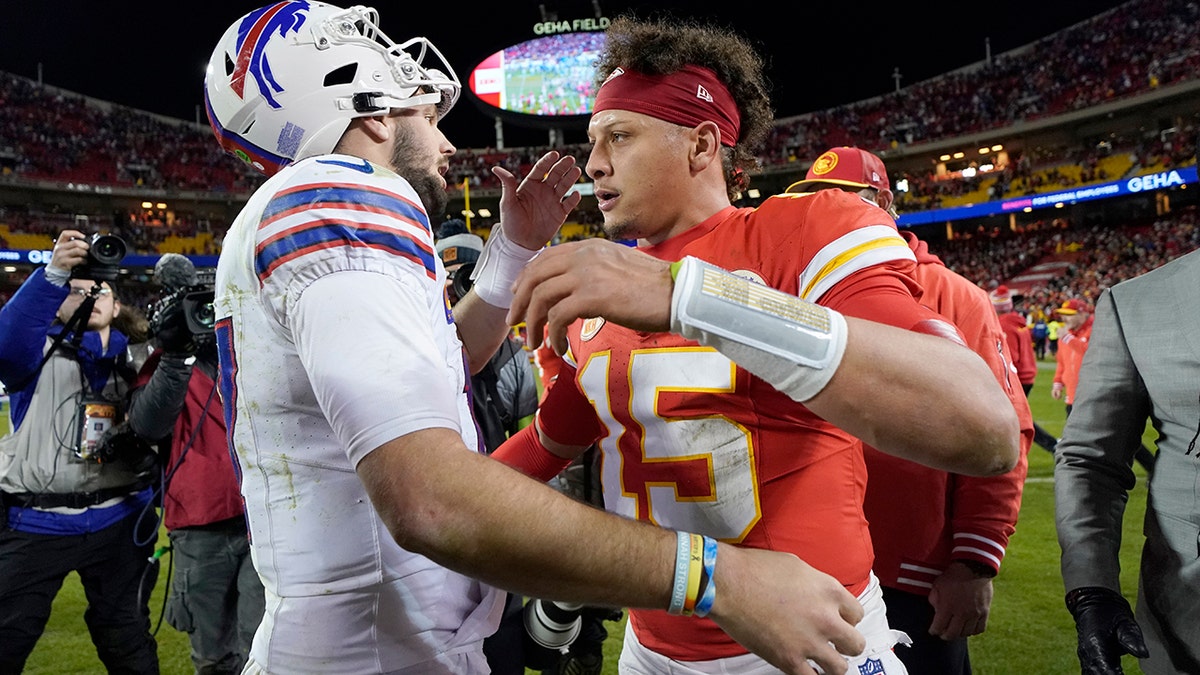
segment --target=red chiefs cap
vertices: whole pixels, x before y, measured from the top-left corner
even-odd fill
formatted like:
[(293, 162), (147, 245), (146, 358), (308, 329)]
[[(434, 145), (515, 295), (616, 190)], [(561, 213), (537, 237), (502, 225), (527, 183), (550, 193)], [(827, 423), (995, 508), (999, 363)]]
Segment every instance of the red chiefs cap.
[(1080, 312), (1088, 312), (1089, 310), (1088, 306), (1083, 300), (1077, 299), (1070, 299), (1064, 303), (1061, 307), (1057, 308), (1056, 313), (1063, 315), (1074, 315)]
[(844, 146), (828, 150), (817, 158), (809, 169), (804, 179), (794, 183), (787, 188), (785, 192), (811, 192), (814, 185), (827, 184), (861, 188), (873, 188), (877, 190), (890, 190), (889, 181), (883, 161), (873, 153), (857, 148)]

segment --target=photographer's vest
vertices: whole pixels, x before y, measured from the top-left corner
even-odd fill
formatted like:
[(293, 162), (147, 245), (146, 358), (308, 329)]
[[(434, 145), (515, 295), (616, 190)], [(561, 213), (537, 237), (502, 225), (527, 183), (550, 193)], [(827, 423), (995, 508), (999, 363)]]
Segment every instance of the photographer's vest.
[[(131, 468), (118, 461), (106, 464), (78, 459), (76, 455), (82, 432), (81, 404), (88, 399), (109, 402), (121, 415), (128, 382), (119, 372), (124, 370), (124, 356), (128, 340), (116, 330), (110, 332), (108, 350), (102, 357), (98, 353), (100, 348), (99, 335), (88, 332), (77, 355), (66, 339), (50, 357), (33, 383), (12, 394), (14, 431), (0, 441), (0, 491), (11, 494), (76, 494), (135, 485), (137, 477)], [(54, 342), (53, 334), (46, 339), (46, 349), (50, 349)]]
[[(101, 462), (78, 459), (77, 451), (83, 432), (84, 400), (107, 401), (120, 417), (128, 385), (123, 374), (126, 336), (114, 330), (109, 335), (108, 351), (100, 358), (100, 336), (88, 332), (77, 355), (70, 346), (61, 346), (49, 358), (34, 382), (12, 394), (14, 431), (0, 440), (0, 486), (7, 507), (21, 506), (31, 498), (30, 506), (52, 508), (62, 501), (75, 508), (96, 506), (140, 488), (137, 473), (123, 461)], [(48, 533), (74, 533), (76, 516), (64, 515), (61, 529), (52, 522), (56, 513), (43, 511), (36, 514), (38, 523), (32, 531)], [(93, 518), (84, 531), (93, 531), (103, 523)], [(21, 522), (10, 515), (9, 527), (18, 528)], [(55, 343), (53, 334), (46, 340), (47, 351)]]

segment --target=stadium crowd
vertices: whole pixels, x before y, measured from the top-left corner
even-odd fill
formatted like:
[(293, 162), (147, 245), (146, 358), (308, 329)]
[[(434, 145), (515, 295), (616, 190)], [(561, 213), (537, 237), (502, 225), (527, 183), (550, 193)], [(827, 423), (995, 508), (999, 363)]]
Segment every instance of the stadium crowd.
[[(873, 151), (955, 137), (1062, 114), (1137, 95), (1156, 88), (1194, 79), (1200, 60), (1200, 49), (1194, 27), (1200, 16), (1200, 7), (1187, 0), (1173, 0), (1157, 3), (1140, 0), (1126, 4), (1022, 48), (876, 98), (779, 121), (764, 153), (768, 163), (784, 163), (817, 156), (824, 148), (837, 145), (856, 145)], [(1104, 45), (1100, 59), (1089, 45)]]
[[(836, 145), (853, 145), (875, 152), (1006, 127), (1135, 96), (1196, 78), (1200, 68), (1200, 43), (1193, 28), (1200, 19), (1200, 7), (1186, 0), (1135, 0), (1037, 42), (875, 98), (777, 120), (760, 157), (765, 169), (784, 168)], [(6, 73), (0, 73), (0, 175), (165, 189), (249, 193), (262, 181), (252, 169), (233, 162), (211, 143), (208, 126), (146, 114), (108, 103), (89, 100)], [(499, 187), (489, 168), (497, 164), (522, 174), (549, 147), (462, 149), (452, 160), (447, 179), (451, 189), (460, 189), (464, 180), (475, 189)], [(933, 187), (934, 177), (897, 175), (893, 179), (908, 178), (916, 195), (970, 191), (971, 180)], [(1006, 179), (1011, 191), (1038, 189), (1024, 172), (1055, 157), (1032, 156), (1012, 168)], [(1187, 143), (1175, 143), (1175, 149), (1129, 140), (1130, 150), (1146, 163), (1161, 154), (1187, 158)], [(1072, 149), (1064, 160), (1080, 163), (1086, 172), (1095, 161), (1091, 149)], [(586, 145), (556, 148), (577, 156), (586, 156)], [(1104, 44), (1104, 58), (1094, 58), (1089, 44)], [(914, 205), (923, 208), (937, 205), (927, 201)]]
[(1048, 316), (1068, 299), (1081, 298), (1093, 303), (1102, 291), (1122, 281), (1139, 276), (1200, 247), (1200, 233), (1197, 229), (1195, 209), (1186, 209), (1161, 217), (1149, 224), (1112, 227), (1104, 225), (1075, 225), (1063, 218), (1041, 221), (1018, 232), (1000, 229), (975, 233), (930, 245), (948, 266), (986, 290), (1011, 283), (1040, 265), (1052, 264), (1053, 274), (1031, 275), (1034, 279), (1022, 285), (1025, 306), (1017, 308), (1028, 316), (1038, 311)]

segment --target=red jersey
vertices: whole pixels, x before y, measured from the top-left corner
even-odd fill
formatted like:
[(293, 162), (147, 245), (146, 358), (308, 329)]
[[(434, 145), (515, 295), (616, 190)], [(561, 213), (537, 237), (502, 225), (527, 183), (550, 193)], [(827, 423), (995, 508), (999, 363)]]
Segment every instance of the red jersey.
[[(553, 441), (582, 447), (597, 441), (601, 449), (604, 504), (609, 511), (669, 528), (701, 533), (742, 546), (787, 551), (837, 578), (855, 595), (867, 586), (872, 561), (871, 540), (862, 508), (867, 476), (860, 442), (706, 346), (673, 334), (637, 332), (599, 319), (587, 319), (570, 326), (568, 359), (539, 412), (540, 429)], [(729, 207), (688, 231), (643, 251), (672, 262), (691, 255), (767, 285), (852, 315), (909, 328), (935, 317), (915, 301), (914, 257), (886, 213), (855, 195), (831, 190), (809, 195), (778, 195), (754, 209)], [(677, 660), (708, 660), (747, 652), (708, 619), (672, 616), (663, 611), (632, 610), (629, 616), (645, 646)]]
[(1064, 328), (1060, 333), (1058, 344), (1056, 373), (1052, 382), (1064, 384), (1064, 400), (1066, 405), (1072, 405), (1079, 381), (1080, 370), (1083, 358), (1087, 348), (1095, 316), (1089, 316), (1077, 330), (1068, 330)]
[(1035, 382), (1037, 371), (1037, 364), (1031, 334), (1024, 318), (1016, 312), (1007, 312), (999, 315), (1000, 325), (1007, 338), (1009, 349), (1008, 353), (1016, 370), (1018, 381), (1023, 385), (1031, 385)]
[(916, 277), (924, 290), (919, 302), (954, 322), (970, 348), (982, 357), (1006, 392), (1019, 420), (1021, 430), (1020, 457), (1014, 469), (1004, 475), (982, 478), (953, 474), (865, 448), (869, 479), (864, 507), (875, 549), (874, 571), (884, 586), (922, 595), (928, 594), (934, 580), (952, 560), (974, 560), (998, 570), (1018, 516), (1027, 466), (1027, 454), (1034, 436), (1033, 421), (1025, 394), (1006, 356), (1006, 339), (986, 291), (950, 270), (911, 233), (904, 233), (918, 260)]

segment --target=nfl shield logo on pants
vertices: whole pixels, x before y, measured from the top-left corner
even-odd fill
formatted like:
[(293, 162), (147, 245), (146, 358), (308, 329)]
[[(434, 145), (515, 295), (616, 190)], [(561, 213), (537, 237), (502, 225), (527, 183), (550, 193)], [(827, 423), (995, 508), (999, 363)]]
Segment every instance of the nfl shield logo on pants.
[(884, 674), (885, 670), (881, 660), (877, 659), (867, 659), (863, 664), (858, 666), (859, 675), (875, 675)]

